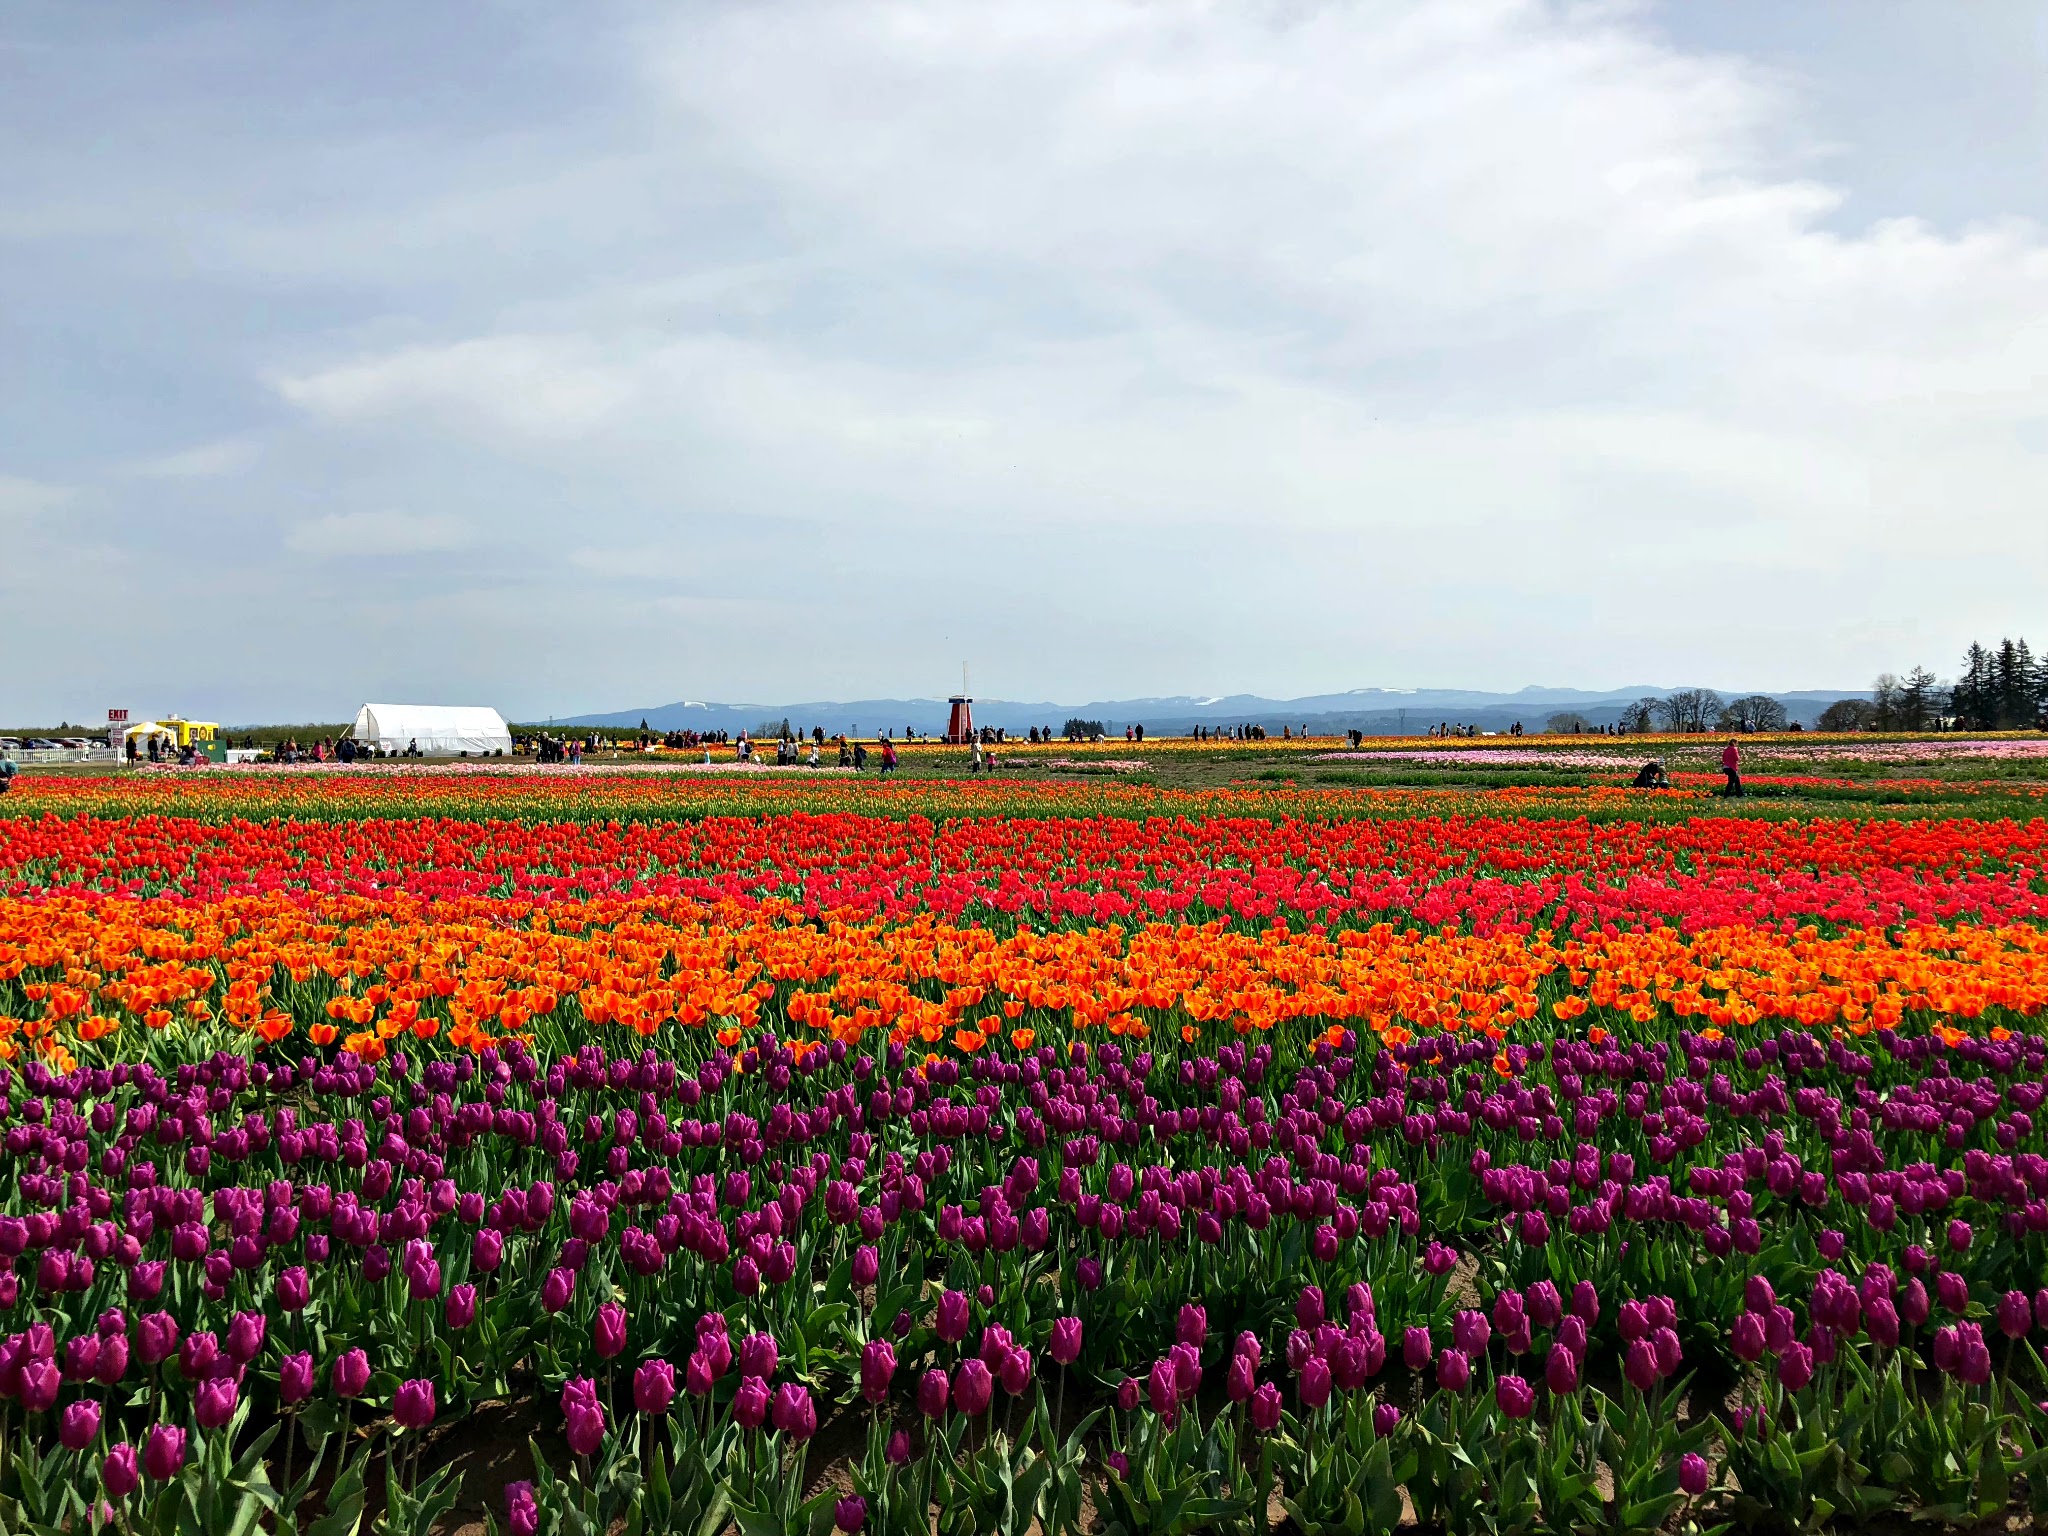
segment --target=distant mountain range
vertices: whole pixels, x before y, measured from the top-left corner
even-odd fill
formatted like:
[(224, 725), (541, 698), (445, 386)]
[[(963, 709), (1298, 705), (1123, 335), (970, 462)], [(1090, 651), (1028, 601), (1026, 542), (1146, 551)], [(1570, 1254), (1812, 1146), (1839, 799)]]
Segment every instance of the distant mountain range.
[[(1159, 697), (1066, 704), (977, 698), (972, 705), (975, 723), (1022, 735), (1033, 726), (1059, 729), (1070, 717), (1099, 722), (1112, 734), (1139, 723), (1152, 735), (1186, 735), (1197, 726), (1226, 729), (1239, 724), (1259, 725), (1276, 736), (1283, 727), (1329, 735), (1356, 728), (1373, 735), (1422, 734), (1442, 722), (1502, 731), (1519, 721), (1526, 730), (1539, 730), (1550, 715), (1573, 710), (1597, 726), (1617, 722), (1626, 706), (1641, 698), (1669, 696), (1673, 688), (1645, 685), (1609, 690), (1533, 687), (1510, 693), (1469, 690), (1369, 688), (1283, 700), (1252, 695)], [(949, 705), (945, 699), (912, 698), (784, 703), (723, 703), (691, 701), (556, 719), (553, 724), (653, 730), (750, 731), (787, 720), (793, 728), (870, 733), (883, 729), (936, 734), (946, 728)], [(1862, 691), (1795, 690), (1771, 692), (1793, 720), (1810, 727), (1823, 708), (1841, 698), (1870, 696)], [(1727, 699), (1764, 690), (1715, 690)]]

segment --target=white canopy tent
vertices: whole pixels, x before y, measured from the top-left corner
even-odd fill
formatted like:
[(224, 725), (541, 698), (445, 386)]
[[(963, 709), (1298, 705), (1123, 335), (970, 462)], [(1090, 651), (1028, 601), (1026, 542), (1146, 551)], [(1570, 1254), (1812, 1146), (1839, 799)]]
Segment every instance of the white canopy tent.
[(372, 747), (388, 755), (405, 753), (413, 746), (424, 756), (478, 756), (507, 755), (513, 750), (508, 724), (494, 708), (478, 707), (368, 703), (358, 712), (351, 734), (359, 746)]

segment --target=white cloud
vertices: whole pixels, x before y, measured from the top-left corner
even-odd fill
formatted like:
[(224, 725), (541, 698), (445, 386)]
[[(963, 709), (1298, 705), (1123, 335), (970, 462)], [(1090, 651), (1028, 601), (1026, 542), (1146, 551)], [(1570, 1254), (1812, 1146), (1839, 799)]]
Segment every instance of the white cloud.
[(0, 519), (21, 523), (60, 506), (72, 499), (75, 493), (72, 488), (0, 473)]
[(477, 338), (443, 346), (415, 346), (324, 369), (279, 377), (276, 384), (284, 398), (318, 416), (349, 423), (405, 421), (418, 414), (445, 416), (506, 432), (572, 439), (595, 429), (627, 403), (631, 385), (602, 361), (600, 352), (580, 338), (510, 334)]
[(462, 520), (443, 514), (416, 514), (399, 511), (365, 511), (330, 515), (299, 523), (286, 534), (285, 547), (299, 554), (323, 558), (336, 558), (428, 554), (459, 550), (474, 543), (474, 531)]
[(173, 480), (208, 479), (236, 473), (249, 467), (257, 458), (258, 446), (249, 440), (231, 438), (203, 444), (137, 463), (130, 472), (145, 478)]

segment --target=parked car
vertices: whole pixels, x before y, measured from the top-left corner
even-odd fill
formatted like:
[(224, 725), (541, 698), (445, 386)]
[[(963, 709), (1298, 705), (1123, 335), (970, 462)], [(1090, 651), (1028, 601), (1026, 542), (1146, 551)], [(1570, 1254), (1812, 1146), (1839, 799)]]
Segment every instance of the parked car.
[(23, 745), (21, 739), (12, 737), (0, 737), (0, 754), (23, 750)]
[(43, 738), (31, 738), (25, 742), (25, 750), (57, 750), (57, 743), (51, 739)]

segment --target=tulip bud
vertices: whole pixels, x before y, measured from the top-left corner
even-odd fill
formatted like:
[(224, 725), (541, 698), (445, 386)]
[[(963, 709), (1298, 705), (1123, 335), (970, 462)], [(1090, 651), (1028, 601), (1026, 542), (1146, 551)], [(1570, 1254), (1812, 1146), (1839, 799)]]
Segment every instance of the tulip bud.
[(979, 1417), (989, 1406), (993, 1393), (993, 1377), (987, 1365), (978, 1358), (969, 1358), (961, 1363), (955, 1372), (952, 1393), (956, 1409), (968, 1417)]
[(1796, 1393), (1804, 1388), (1811, 1380), (1814, 1365), (1812, 1351), (1804, 1344), (1795, 1342), (1787, 1346), (1779, 1362), (1778, 1379), (1785, 1389)]
[(864, 1347), (861, 1359), (861, 1393), (869, 1402), (878, 1404), (886, 1400), (897, 1365), (895, 1350), (886, 1340), (871, 1340)]
[(675, 1375), (673, 1366), (665, 1359), (653, 1359), (644, 1362), (637, 1368), (634, 1378), (634, 1404), (640, 1413), (652, 1415), (667, 1412), (675, 1394)]
[(1508, 1418), (1518, 1420), (1527, 1417), (1533, 1409), (1535, 1397), (1534, 1389), (1524, 1378), (1512, 1375), (1503, 1375), (1496, 1379), (1496, 1404)]
[(945, 1371), (936, 1366), (925, 1372), (919, 1383), (917, 1398), (919, 1411), (927, 1418), (937, 1419), (945, 1413), (950, 1395), (950, 1383)]
[(1329, 1364), (1320, 1357), (1313, 1357), (1304, 1363), (1297, 1382), (1297, 1393), (1304, 1407), (1312, 1409), (1321, 1407), (1330, 1397), (1333, 1382)]
[(337, 1397), (348, 1399), (359, 1398), (367, 1388), (372, 1373), (366, 1353), (361, 1348), (347, 1350), (335, 1360), (331, 1374), (331, 1387)]
[(511, 1536), (537, 1536), (540, 1520), (540, 1514), (533, 1486), (530, 1482), (519, 1481), (506, 1484), (507, 1529)]
[(1261, 1385), (1249, 1400), (1249, 1414), (1253, 1427), (1261, 1433), (1270, 1433), (1277, 1428), (1281, 1419), (1283, 1406), (1278, 1387), (1269, 1382)]
[(413, 1379), (401, 1382), (394, 1400), (393, 1419), (401, 1428), (423, 1430), (433, 1422), (437, 1410), (433, 1382), (425, 1379)]
[(99, 1434), (101, 1422), (101, 1411), (97, 1402), (88, 1399), (75, 1402), (67, 1406), (60, 1420), (59, 1437), (61, 1444), (72, 1451), (82, 1451), (92, 1444)]
[(301, 1351), (287, 1356), (279, 1363), (279, 1397), (284, 1405), (291, 1406), (307, 1399), (313, 1391), (315, 1378), (314, 1360), (310, 1352)]
[(124, 1442), (109, 1449), (102, 1461), (101, 1468), (102, 1483), (108, 1495), (114, 1498), (125, 1498), (134, 1491), (140, 1482), (139, 1458), (135, 1449), (131, 1444)]
[(799, 1442), (808, 1440), (816, 1431), (817, 1423), (815, 1407), (808, 1389), (798, 1383), (787, 1382), (775, 1390), (772, 1408), (774, 1424), (779, 1431)]
[(143, 1454), (143, 1466), (149, 1477), (156, 1481), (168, 1481), (178, 1476), (185, 1463), (187, 1436), (183, 1428), (162, 1424), (152, 1427), (146, 1439)]
[(1303, 1289), (1297, 1301), (1294, 1312), (1297, 1323), (1301, 1328), (1313, 1330), (1325, 1320), (1324, 1298), (1320, 1287), (1311, 1285)]
[(1436, 1358), (1436, 1373), (1439, 1386), (1447, 1391), (1462, 1392), (1469, 1383), (1471, 1370), (1469, 1358), (1460, 1350), (1454, 1347), (1442, 1351)]

